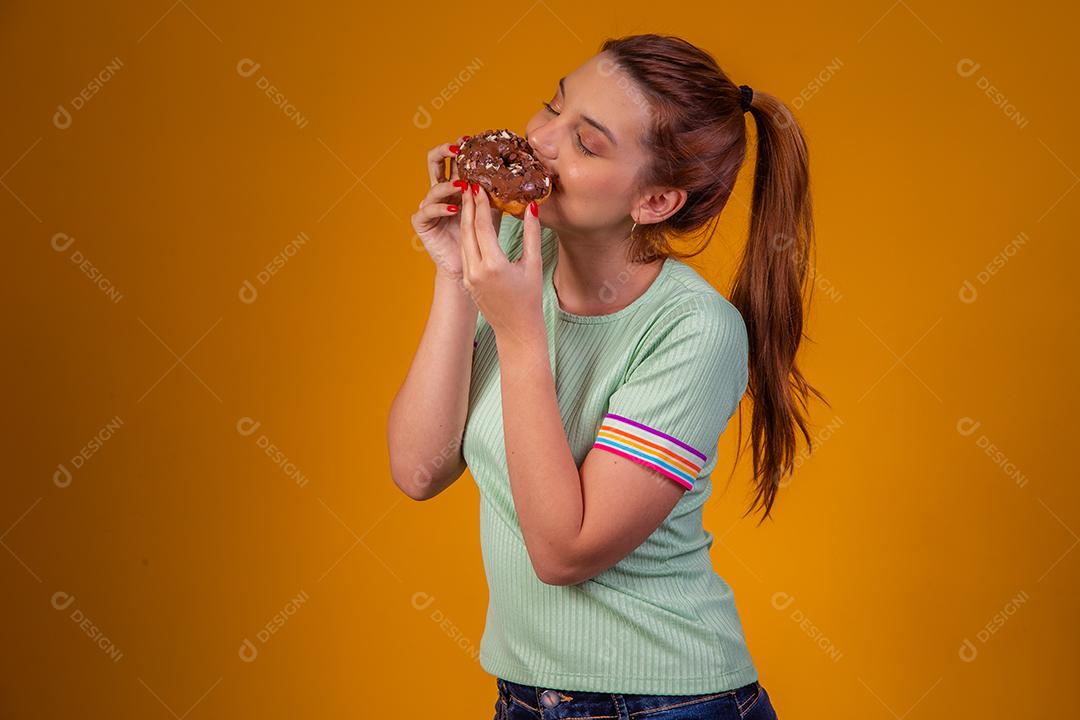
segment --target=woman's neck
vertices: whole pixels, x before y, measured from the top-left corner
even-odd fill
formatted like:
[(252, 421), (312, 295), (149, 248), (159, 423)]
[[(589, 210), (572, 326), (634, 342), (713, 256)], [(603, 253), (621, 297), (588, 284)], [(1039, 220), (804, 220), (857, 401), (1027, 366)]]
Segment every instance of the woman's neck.
[(647, 290), (657, 278), (663, 266), (663, 258), (646, 264), (632, 264), (627, 259), (628, 229), (621, 238), (598, 239), (594, 236), (583, 236), (558, 231), (558, 259), (553, 274), (553, 282), (560, 307), (570, 313), (580, 315), (604, 315), (613, 313), (631, 304)]

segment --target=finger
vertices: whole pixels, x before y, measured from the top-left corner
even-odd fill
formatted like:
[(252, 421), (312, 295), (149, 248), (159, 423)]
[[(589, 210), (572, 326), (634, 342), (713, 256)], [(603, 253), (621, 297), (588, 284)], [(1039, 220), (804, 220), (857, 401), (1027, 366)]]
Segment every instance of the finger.
[(421, 232), (428, 230), (435, 225), (438, 220), (444, 217), (456, 216), (460, 214), (460, 205), (456, 203), (432, 203), (423, 206), (413, 215), (414, 224), (414, 228)]
[(454, 204), (461, 205), (455, 200), (461, 192), (461, 186), (456, 183), (461, 181), (444, 181), (432, 186), (420, 203), (419, 207), (422, 208), (434, 203), (448, 200)]
[(505, 255), (498, 243), (497, 234), (493, 227), (491, 213), (491, 205), (485, 187), (479, 186), (479, 192), (474, 198), (475, 210), (473, 224), (478, 244), (483, 257), (493, 259), (505, 259)]
[(462, 196), (461, 221), (461, 228), (460, 237), (467, 267), (475, 269), (483, 259), (477, 241), (474, 225), (475, 211), (475, 203), (471, 189), (466, 189)]
[(534, 200), (526, 209), (523, 214), (523, 246), (521, 260), (528, 269), (541, 264), (541, 226), (538, 216), (533, 212), (538, 209)]
[(458, 142), (441, 144), (429, 150), (427, 157), (430, 184), (433, 185), (447, 180), (445, 158), (456, 155), (456, 150), (451, 150), (452, 145), (455, 149), (460, 146), (460, 139)]

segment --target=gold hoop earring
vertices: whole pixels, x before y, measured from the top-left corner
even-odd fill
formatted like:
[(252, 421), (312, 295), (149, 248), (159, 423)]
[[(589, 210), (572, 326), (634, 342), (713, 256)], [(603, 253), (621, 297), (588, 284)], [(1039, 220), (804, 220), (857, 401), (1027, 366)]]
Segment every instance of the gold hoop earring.
[(635, 230), (638, 223), (635, 221), (630, 234), (629, 239), (633, 241), (633, 236), (634, 230)]

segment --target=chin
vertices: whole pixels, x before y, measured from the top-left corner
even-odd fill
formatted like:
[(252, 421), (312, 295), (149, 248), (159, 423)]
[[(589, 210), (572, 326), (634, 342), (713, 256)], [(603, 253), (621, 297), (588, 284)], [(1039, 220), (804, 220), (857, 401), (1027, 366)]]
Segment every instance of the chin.
[(554, 194), (538, 207), (539, 213), (538, 217), (545, 226), (552, 226), (551, 220), (559, 215), (558, 211), (556, 207), (557, 203), (556, 197)]

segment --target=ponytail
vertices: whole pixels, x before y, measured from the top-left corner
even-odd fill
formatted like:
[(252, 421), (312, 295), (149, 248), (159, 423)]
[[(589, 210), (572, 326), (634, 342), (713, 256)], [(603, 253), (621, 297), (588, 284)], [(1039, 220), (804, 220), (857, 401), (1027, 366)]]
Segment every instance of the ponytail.
[[(753, 475), (756, 494), (746, 515), (763, 506), (762, 521), (768, 517), (782, 478), (792, 471), (796, 454), (796, 430), (811, 444), (805, 414), (810, 394), (824, 401), (824, 397), (808, 383), (797, 366), (796, 357), (803, 334), (804, 310), (811, 298), (803, 299), (808, 287), (809, 254), (813, 247), (813, 227), (807, 146), (800, 129), (789, 109), (773, 96), (756, 90), (750, 110), (758, 130), (749, 237), (731, 289), (731, 301), (740, 311), (747, 326), (750, 362), (748, 392), (753, 401), (749, 443), (752, 450)], [(735, 464), (742, 449), (742, 427), (740, 415), (739, 448)]]

